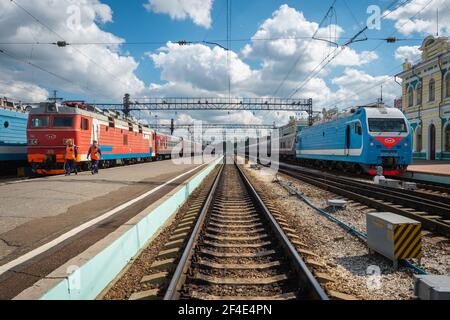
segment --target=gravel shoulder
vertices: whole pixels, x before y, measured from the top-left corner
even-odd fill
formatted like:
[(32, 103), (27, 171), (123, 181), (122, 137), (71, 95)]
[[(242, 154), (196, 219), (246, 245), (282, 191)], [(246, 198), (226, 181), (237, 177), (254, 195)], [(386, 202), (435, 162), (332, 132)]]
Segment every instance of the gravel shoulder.
[[(379, 255), (369, 255), (365, 243), (352, 236), (335, 224), (319, 214), (296, 197), (291, 195), (282, 187), (278, 184), (273, 182), (276, 175), (275, 171), (265, 168), (258, 170), (251, 169), (246, 165), (246, 171), (258, 185), (270, 195), (293, 228), (297, 230), (303, 242), (308, 245), (309, 249), (321, 257), (327, 265), (327, 270), (336, 281), (326, 285), (326, 289), (338, 291), (352, 295), (359, 299), (382, 300), (398, 300), (414, 298), (413, 293), (413, 278), (411, 270), (401, 267), (397, 270), (393, 269), (391, 261)], [(442, 242), (434, 243), (433, 236), (423, 236), (423, 249), (424, 255), (420, 264), (427, 272), (435, 274), (450, 274), (450, 247), (448, 242)], [(327, 200), (339, 198), (338, 196), (310, 185), (298, 181), (279, 173), (278, 179), (289, 183), (298, 190), (306, 195), (313, 204), (322, 209), (327, 209)], [(353, 226), (359, 231), (366, 232), (365, 219), (367, 213), (376, 211), (360, 204), (349, 201), (347, 208), (333, 213), (336, 217)]]

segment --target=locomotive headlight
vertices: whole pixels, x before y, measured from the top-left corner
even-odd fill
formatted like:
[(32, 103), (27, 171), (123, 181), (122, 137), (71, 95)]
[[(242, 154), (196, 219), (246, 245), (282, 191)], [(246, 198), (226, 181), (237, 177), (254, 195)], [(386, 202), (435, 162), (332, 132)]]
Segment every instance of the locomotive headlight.
[(375, 144), (372, 142), (370, 142), (370, 146), (373, 147)]
[(404, 143), (404, 146), (405, 148), (408, 147), (408, 143)]

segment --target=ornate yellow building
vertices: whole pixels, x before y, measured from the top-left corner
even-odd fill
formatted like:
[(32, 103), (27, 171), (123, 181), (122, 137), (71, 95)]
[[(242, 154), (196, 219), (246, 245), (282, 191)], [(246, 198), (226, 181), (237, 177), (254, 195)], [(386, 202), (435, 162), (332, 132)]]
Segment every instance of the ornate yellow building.
[(424, 41), (420, 49), (422, 53), (421, 61), (414, 65), (407, 61), (403, 65), (403, 72), (397, 75), (402, 78), (402, 109), (406, 116), (409, 120), (414, 131), (414, 159), (441, 160), (450, 160), (450, 44), (447, 37), (442, 37), (436, 38), (432, 36), (428, 36)]

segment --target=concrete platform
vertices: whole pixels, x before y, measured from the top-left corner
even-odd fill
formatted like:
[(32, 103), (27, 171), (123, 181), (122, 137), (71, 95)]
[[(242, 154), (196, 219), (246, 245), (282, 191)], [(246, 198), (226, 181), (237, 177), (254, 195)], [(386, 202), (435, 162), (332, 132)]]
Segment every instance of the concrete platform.
[(407, 172), (405, 176), (418, 179), (450, 184), (450, 161), (434, 161), (416, 160), (412, 165), (408, 166)]
[[(183, 165), (175, 165), (170, 161), (158, 162), (101, 170), (99, 175), (93, 176), (85, 171), (77, 176), (57, 176), (0, 184), (0, 268), (8, 263), (16, 261), (33, 250), (47, 244), (62, 235), (102, 215), (134, 198), (147, 193), (151, 190), (158, 189), (154, 193), (137, 203), (118, 212), (109, 218), (65, 241), (27, 263), (0, 275), (0, 299), (8, 299), (18, 293), (21, 287), (28, 286), (36, 281), (109, 234), (140, 212), (144, 208), (156, 201), (198, 172), (203, 166), (197, 164)], [(163, 184), (188, 171), (192, 171), (167, 185)]]

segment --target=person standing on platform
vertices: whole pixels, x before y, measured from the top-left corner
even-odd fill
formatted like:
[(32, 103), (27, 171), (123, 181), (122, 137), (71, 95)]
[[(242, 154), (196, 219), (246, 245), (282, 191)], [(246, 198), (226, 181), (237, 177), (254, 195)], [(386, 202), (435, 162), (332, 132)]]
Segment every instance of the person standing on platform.
[(76, 147), (71, 139), (68, 139), (66, 143), (66, 148), (64, 156), (65, 162), (65, 171), (67, 176), (70, 176), (72, 171), (73, 170), (76, 176), (78, 174), (77, 169), (76, 160), (78, 156), (78, 148)]
[(98, 169), (99, 161), (101, 158), (102, 153), (100, 148), (98, 144), (98, 141), (94, 140), (88, 151), (87, 158), (89, 159), (90, 157), (91, 161), (91, 171), (93, 175), (96, 174), (98, 174)]

